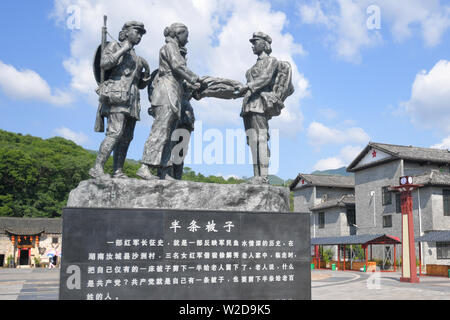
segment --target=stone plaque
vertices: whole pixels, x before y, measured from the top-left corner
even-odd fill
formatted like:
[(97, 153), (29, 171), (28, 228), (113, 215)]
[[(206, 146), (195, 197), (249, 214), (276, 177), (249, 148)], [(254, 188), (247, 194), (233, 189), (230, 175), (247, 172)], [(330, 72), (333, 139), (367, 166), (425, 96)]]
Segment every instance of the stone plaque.
[(101, 300), (147, 299), (152, 300), (182, 300), (311, 299), (309, 215), (297, 213), (277, 213), (151, 209), (110, 209), (88, 208), (64, 208), (63, 213), (63, 226), (62, 259), (60, 282), (60, 299)]

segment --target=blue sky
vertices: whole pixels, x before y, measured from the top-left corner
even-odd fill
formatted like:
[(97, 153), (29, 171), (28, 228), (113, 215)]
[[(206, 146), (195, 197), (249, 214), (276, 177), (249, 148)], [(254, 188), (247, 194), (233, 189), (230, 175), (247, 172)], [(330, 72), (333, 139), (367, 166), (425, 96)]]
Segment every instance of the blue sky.
[[(297, 1), (282, 0), (264, 1), (179, 0), (161, 1), (106, 1), (61, 0), (57, 1), (27, 1), (5, 2), (0, 12), (2, 47), (0, 54), (0, 129), (47, 138), (59, 135), (71, 139), (86, 148), (96, 150), (105, 135), (93, 131), (96, 108), (95, 84), (90, 67), (92, 57), (99, 40), (103, 13), (108, 14), (111, 34), (115, 37), (126, 20), (142, 20), (149, 30), (136, 52), (148, 60), (152, 69), (157, 68), (158, 51), (163, 43), (163, 28), (176, 20), (184, 22), (190, 29), (188, 66), (200, 75), (226, 77), (245, 82), (245, 72), (256, 61), (248, 41), (253, 31), (264, 31), (273, 37), (273, 56), (289, 61), (293, 64), (296, 93), (288, 99), (282, 116), (270, 121), (271, 128), (279, 130), (279, 159), (277, 175), (284, 179), (294, 178), (299, 172), (308, 173), (316, 169), (327, 169), (348, 165), (369, 141), (425, 147), (450, 147), (450, 3), (438, 0), (378, 1), (355, 0)], [(237, 129), (243, 126), (239, 117), (240, 101), (224, 101), (207, 99), (192, 103), (203, 133), (215, 128), (224, 135), (227, 129)], [(151, 127), (151, 119), (145, 114), (148, 104), (147, 95), (142, 92), (142, 120), (137, 127), (128, 157), (139, 161)], [(204, 163), (189, 165), (202, 174), (252, 176), (250, 164), (208, 164)], [(368, 28), (366, 21), (374, 17), (366, 8), (375, 4), (379, 10), (379, 28)], [(73, 8), (79, 9), (79, 21), (74, 19)], [(67, 20), (80, 24), (68, 29)], [(203, 141), (203, 148), (210, 143)]]

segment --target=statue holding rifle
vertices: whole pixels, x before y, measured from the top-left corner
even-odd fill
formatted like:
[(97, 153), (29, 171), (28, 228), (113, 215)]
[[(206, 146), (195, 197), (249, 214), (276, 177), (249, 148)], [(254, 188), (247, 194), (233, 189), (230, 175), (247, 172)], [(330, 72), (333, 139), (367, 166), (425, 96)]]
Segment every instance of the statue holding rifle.
[(106, 137), (100, 146), (95, 165), (88, 173), (94, 178), (110, 178), (104, 171), (104, 166), (111, 153), (114, 153), (113, 170), (113, 178), (126, 178), (123, 169), (128, 149), (133, 137), (136, 121), (140, 121), (140, 96), (139, 89), (144, 89), (150, 80), (150, 69), (145, 59), (136, 55), (134, 47), (139, 44), (146, 31), (143, 23), (135, 21), (126, 22), (119, 34), (119, 41), (106, 42), (106, 16), (103, 29), (101, 49), (97, 53), (94, 65), (94, 70), (99, 86), (97, 90), (99, 97), (99, 107), (96, 121), (95, 132), (104, 132), (104, 118), (107, 118), (107, 124)]

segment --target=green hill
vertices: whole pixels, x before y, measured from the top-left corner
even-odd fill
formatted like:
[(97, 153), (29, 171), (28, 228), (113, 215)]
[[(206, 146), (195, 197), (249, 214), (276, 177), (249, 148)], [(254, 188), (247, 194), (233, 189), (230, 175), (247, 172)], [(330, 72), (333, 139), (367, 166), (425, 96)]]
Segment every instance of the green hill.
[(61, 211), (67, 200), (69, 192), (82, 180), (88, 178), (87, 171), (95, 160), (95, 156), (72, 142), (58, 137), (45, 140), (27, 135), (25, 136), (0, 130), (0, 216), (29, 217), (60, 217)]
[(316, 171), (315, 171), (310, 174), (325, 175), (336, 175), (347, 176), (351, 176), (354, 174), (346, 171), (346, 167), (341, 167), (343, 168), (333, 169), (332, 170)]
[[(95, 164), (96, 152), (86, 150), (71, 141), (58, 137), (44, 139), (27, 135), (18, 134), (0, 130), (0, 216), (21, 217), (59, 217), (67, 201), (70, 191), (75, 188), (81, 181), (89, 179), (88, 170)], [(183, 180), (212, 183), (239, 183), (244, 181), (231, 178), (226, 180), (222, 177), (210, 176), (206, 177), (199, 173), (198, 174), (186, 167), (184, 171)], [(140, 165), (136, 160), (127, 160), (124, 169), (125, 174), (131, 178), (137, 178), (136, 173)], [(105, 172), (112, 173), (112, 156), (105, 165)]]
[(285, 182), (284, 181), (284, 180), (275, 175), (270, 175), (268, 176), (269, 182), (269, 184), (279, 186), (283, 186)]
[[(18, 134), (0, 130), (0, 216), (25, 217), (59, 217), (64, 206), (66, 205), (69, 193), (83, 180), (89, 179), (88, 170), (95, 163), (96, 153), (84, 149), (73, 142), (60, 137), (44, 139), (27, 135)], [(135, 173), (139, 166), (127, 161), (124, 167), (124, 172), (131, 177), (137, 177)], [(105, 171), (112, 173), (112, 158), (110, 158), (105, 166)]]

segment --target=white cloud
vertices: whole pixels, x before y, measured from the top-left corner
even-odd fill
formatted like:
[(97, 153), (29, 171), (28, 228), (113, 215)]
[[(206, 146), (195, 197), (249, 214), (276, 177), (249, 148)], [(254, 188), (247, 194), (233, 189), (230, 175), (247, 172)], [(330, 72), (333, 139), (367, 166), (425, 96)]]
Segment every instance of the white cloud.
[(441, 4), (441, 0), (429, 0), (425, 1), (419, 0), (406, 0), (398, 1), (383, 0), (379, 2), (384, 16), (392, 23), (392, 33), (398, 42), (410, 38), (413, 34), (413, 28), (418, 25), (420, 27), (423, 39), (427, 46), (434, 46), (440, 43), (443, 33), (447, 30), (450, 25), (450, 6)]
[(326, 170), (337, 169), (349, 165), (364, 148), (361, 146), (347, 145), (340, 150), (339, 155), (319, 160), (314, 166), (314, 170)]
[(445, 60), (441, 60), (428, 72), (424, 70), (417, 75), (412, 86), (412, 91), (410, 100), (401, 104), (402, 108), (411, 118), (412, 122), (419, 126), (432, 129), (440, 129), (450, 133), (450, 110), (449, 106), (450, 100), (450, 61)]
[[(246, 1), (200, 0), (181, 1), (177, 0), (159, 1), (135, 0), (131, 3), (118, 0), (99, 0), (94, 3), (83, 0), (55, 0), (54, 18), (65, 27), (66, 9), (70, 4), (79, 6), (81, 14), (80, 30), (72, 31), (71, 56), (63, 64), (72, 77), (71, 87), (76, 91), (88, 97), (92, 105), (96, 106), (96, 97), (94, 92), (96, 85), (92, 75), (91, 64), (93, 54), (100, 41), (100, 35), (103, 13), (108, 15), (108, 32), (116, 38), (124, 22), (130, 20), (143, 21), (148, 32), (137, 49), (137, 53), (147, 59), (152, 69), (158, 68), (159, 48), (164, 44), (163, 29), (174, 22), (182, 22), (188, 26), (190, 33), (188, 48), (188, 66), (198, 74), (229, 78), (245, 82), (245, 72), (257, 61), (251, 50), (251, 45), (248, 40), (254, 31), (264, 31), (273, 37), (273, 57), (291, 62), (293, 69), (293, 81), (296, 91), (293, 96), (289, 97), (282, 115), (271, 122), (271, 126), (279, 128), (287, 133), (298, 132), (302, 127), (303, 116), (300, 110), (300, 100), (309, 94), (308, 90), (309, 82), (298, 70), (292, 56), (305, 53), (301, 44), (295, 42), (293, 36), (287, 33), (283, 33), (283, 29), (288, 22), (286, 14), (273, 10), (267, 1), (250, 0)], [(239, 116), (242, 100), (234, 100), (205, 99), (199, 102), (192, 102), (197, 118), (211, 125), (243, 125)], [(142, 100), (143, 107), (149, 102)], [(144, 122), (148, 115), (143, 114)]]
[(39, 74), (32, 70), (27, 69), (21, 70), (17, 70), (14, 66), (5, 64), (0, 60), (0, 87), (5, 95), (13, 99), (22, 100), (33, 100), (47, 102), (54, 105), (65, 105), (70, 103), (73, 101), (72, 97), (69, 93), (59, 89), (52, 90), (49, 85)]
[(328, 27), (331, 27), (332, 24), (329, 17), (325, 15), (325, 14), (322, 9), (319, 1), (313, 1), (311, 4), (307, 5), (308, 4), (303, 4), (299, 5), (299, 12), (303, 23), (310, 24), (323, 24)]
[(306, 4), (299, 5), (298, 10), (302, 23), (322, 25), (329, 31), (326, 39), (333, 47), (338, 57), (348, 61), (357, 63), (361, 61), (361, 50), (378, 45), (382, 43), (381, 33), (376, 29), (368, 30), (367, 23), (373, 13), (367, 13), (367, 8), (373, 4), (380, 9), (381, 30), (389, 26), (394, 39), (399, 42), (406, 40), (415, 34), (415, 29), (419, 27), (425, 46), (434, 46), (439, 44), (445, 31), (450, 27), (450, 6), (442, 4), (440, 0), (379, 0), (375, 1), (371, 0), (311, 0)]
[(75, 132), (66, 127), (62, 127), (54, 130), (54, 131), (57, 135), (74, 142), (79, 145), (81, 145), (87, 142), (88, 140), (88, 136), (81, 132)]
[(329, 128), (322, 124), (318, 122), (312, 122), (307, 130), (307, 135), (309, 140), (309, 144), (318, 147), (322, 145), (333, 144), (358, 143), (367, 143), (370, 139), (368, 135), (362, 128), (354, 127), (346, 129), (337, 129)]
[(450, 150), (450, 136), (449, 136), (445, 138), (441, 141), (441, 142), (431, 146), (430, 148), (439, 149), (445, 149)]
[(319, 171), (328, 170), (337, 169), (345, 166), (344, 162), (342, 162), (342, 160), (336, 157), (330, 157), (332, 158), (323, 159), (317, 162), (314, 166), (314, 170), (321, 170)]
[(363, 146), (359, 145), (360, 146), (356, 146), (348, 145), (341, 149), (340, 154), (341, 159), (347, 164), (349, 164), (360, 154), (363, 149)]
[(312, 122), (309, 126), (307, 130), (308, 143), (313, 146), (316, 152), (320, 152), (323, 145), (344, 145), (337, 155), (332, 155), (326, 158), (320, 160), (312, 167), (316, 170), (327, 170), (340, 168), (346, 166), (353, 161), (356, 157), (363, 149), (363, 145), (368, 143), (370, 139), (369, 135), (361, 128), (357, 127), (352, 127), (348, 128), (344, 127), (339, 129), (330, 128), (319, 122)]
[(329, 31), (325, 41), (331, 44), (338, 57), (350, 62), (359, 63), (361, 59), (360, 49), (374, 46), (380, 42), (381, 38), (378, 30), (368, 30), (366, 23), (367, 19), (366, 12), (367, 5), (365, 6), (358, 2), (349, 0), (323, 1), (313, 0), (307, 4), (299, 5), (299, 14), (303, 23), (324, 25)]

